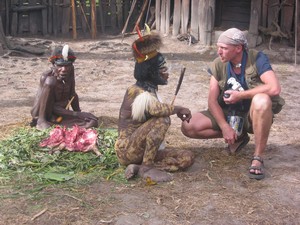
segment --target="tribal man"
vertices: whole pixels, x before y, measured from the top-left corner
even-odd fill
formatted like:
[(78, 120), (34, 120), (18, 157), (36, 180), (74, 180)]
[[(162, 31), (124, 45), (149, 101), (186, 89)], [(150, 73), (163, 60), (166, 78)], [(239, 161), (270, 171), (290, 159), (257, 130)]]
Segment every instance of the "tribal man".
[(166, 85), (169, 75), (167, 71), (166, 62), (162, 54), (157, 51), (162, 44), (162, 40), (158, 34), (148, 34), (141, 37), (134, 42), (132, 46), (134, 56), (136, 60), (134, 72), (136, 83), (129, 87), (126, 92), (120, 110), (118, 129), (119, 135), (115, 145), (115, 148), (120, 164), (126, 166), (125, 174), (126, 180), (138, 176), (145, 179), (149, 178), (153, 181), (158, 182), (164, 182), (172, 180), (172, 176), (167, 172), (172, 172), (185, 169), (193, 164), (194, 156), (192, 152), (185, 150), (160, 150), (160, 147), (163, 142), (166, 133), (170, 125), (171, 121), (169, 116), (175, 114), (183, 121), (189, 121), (191, 118), (191, 113), (189, 109), (179, 106), (175, 106), (161, 102), (157, 93), (158, 89), (158, 85)]
[[(81, 127), (88, 128), (98, 126), (98, 119), (90, 113), (82, 112), (79, 106), (79, 99), (75, 89), (75, 81), (74, 68), (73, 64), (76, 58), (73, 51), (69, 47), (68, 45), (64, 45), (55, 48), (49, 60), (53, 66), (51, 69), (43, 73), (40, 79), (40, 83), (33, 107), (31, 110), (32, 119), (31, 126), (36, 126), (37, 129), (42, 130), (48, 128), (54, 124), (59, 124), (63, 126), (70, 127), (76, 124)], [(72, 107), (73, 111), (69, 110), (69, 107)]]

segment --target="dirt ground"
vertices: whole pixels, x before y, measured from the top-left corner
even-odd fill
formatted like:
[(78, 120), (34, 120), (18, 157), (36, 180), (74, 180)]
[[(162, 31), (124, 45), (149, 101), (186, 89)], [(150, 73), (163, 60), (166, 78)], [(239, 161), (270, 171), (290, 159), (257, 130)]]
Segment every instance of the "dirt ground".
[[(174, 116), (166, 138), (167, 148), (180, 149), (189, 149), (195, 152), (196, 160), (193, 166), (186, 171), (173, 174), (174, 178), (173, 182), (149, 186), (140, 180), (134, 180), (124, 184), (103, 180), (91, 184), (60, 188), (53, 186), (41, 190), (41, 199), (26, 192), (20, 194), (16, 188), (0, 184), (0, 224), (95, 224), (132, 225), (138, 224), (149, 225), (228, 224), (286, 224), (293, 225), (300, 224), (300, 146), (299, 142), (300, 124), (298, 117), (300, 109), (299, 96), (299, 67), (291, 63), (283, 62), (274, 57), (270, 59), (282, 85), (282, 95), (287, 102), (280, 114), (276, 115), (271, 131), (265, 155), (266, 178), (262, 181), (250, 180), (248, 176), (248, 169), (254, 148), (254, 141), (252, 135), (249, 143), (239, 154), (232, 156), (226, 155), (224, 149), (226, 145), (222, 139), (212, 140), (195, 140), (184, 137), (180, 130), (180, 120)], [(76, 53), (78, 58), (75, 63), (77, 88), (82, 109), (99, 116), (105, 127), (116, 127), (119, 109), (126, 87), (134, 83), (133, 72), (134, 63), (132, 59), (130, 45), (136, 36), (129, 36), (122, 41), (121, 37), (93, 40), (50, 40), (39, 39), (38, 44), (48, 48), (56, 44), (68, 43)], [(33, 56), (22, 57), (12, 54), (0, 58), (0, 76), (1, 110), (0, 114), (1, 138), (5, 137), (9, 128), (30, 120), (30, 111), (37, 88), (41, 72), (47, 69), (50, 65), (47, 61), (50, 51), (41, 57)], [(166, 55), (170, 69), (169, 85), (160, 88), (160, 95), (166, 103), (172, 101), (181, 67), (187, 67), (182, 86), (174, 104), (187, 106), (194, 112), (207, 108), (209, 77), (206, 72), (207, 65), (217, 55), (214, 48), (207, 49), (197, 44), (190, 46), (171, 37), (163, 37), (165, 45), (160, 51)], [(22, 39), (27, 42), (37, 44), (37, 39)]]

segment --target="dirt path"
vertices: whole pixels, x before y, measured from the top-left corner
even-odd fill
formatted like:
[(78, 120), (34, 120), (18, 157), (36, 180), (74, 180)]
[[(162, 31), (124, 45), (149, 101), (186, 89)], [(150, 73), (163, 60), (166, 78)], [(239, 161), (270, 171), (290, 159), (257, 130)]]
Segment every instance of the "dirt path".
[[(192, 149), (197, 155), (195, 164), (187, 171), (174, 174), (174, 182), (152, 186), (147, 186), (144, 182), (135, 180), (126, 184), (118, 184), (106, 181), (100, 181), (90, 185), (59, 189), (54, 186), (43, 190), (43, 198), (33, 197), (28, 194), (18, 195), (17, 199), (4, 197), (13, 195), (14, 190), (0, 185), (0, 224), (116, 224), (120, 225), (135, 224), (163, 225), (168, 224), (283, 224), (300, 224), (300, 198), (300, 146), (299, 142), (300, 124), (298, 116), (300, 110), (299, 95), (299, 68), (290, 63), (279, 62), (271, 58), (273, 67), (282, 83), (282, 96), (286, 99), (286, 104), (282, 112), (276, 116), (270, 135), (265, 155), (266, 177), (262, 182), (248, 179), (247, 173), (254, 147), (253, 135), (249, 143), (241, 153), (235, 156), (227, 156), (224, 152), (225, 143), (221, 140), (192, 140), (183, 136), (180, 131), (180, 120), (172, 116), (172, 124), (166, 138), (168, 148)], [(89, 41), (67, 42), (76, 53), (78, 58), (75, 63), (77, 87), (82, 109), (103, 118), (103, 125), (116, 127), (118, 112), (126, 87), (134, 82), (130, 44), (135, 37), (127, 37), (122, 44), (120, 39)], [(23, 58), (19, 57), (0, 58), (0, 78), (1, 108), (0, 117), (1, 137), (6, 135), (9, 127), (30, 120), (29, 113), (36, 90), (40, 74), (50, 66), (47, 60), (48, 56)], [(205, 51), (199, 45), (189, 46), (172, 38), (164, 38), (165, 45), (162, 50), (171, 66), (171, 74), (168, 86), (161, 88), (161, 95), (165, 102), (171, 102), (174, 93), (181, 67), (185, 66), (187, 70), (181, 89), (176, 100), (176, 104), (188, 106), (193, 112), (207, 108), (207, 98), (209, 78), (205, 71), (209, 62), (216, 56), (214, 50)], [(46, 212), (35, 219), (31, 218), (42, 210)]]

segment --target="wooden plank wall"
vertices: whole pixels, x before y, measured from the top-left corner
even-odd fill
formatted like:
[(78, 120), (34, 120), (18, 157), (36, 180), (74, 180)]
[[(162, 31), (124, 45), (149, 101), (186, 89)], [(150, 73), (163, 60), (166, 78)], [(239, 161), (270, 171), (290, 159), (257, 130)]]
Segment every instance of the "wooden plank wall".
[(227, 29), (231, 27), (237, 27), (241, 29), (248, 29), (250, 20), (250, 18), (251, 0), (241, 0), (237, 1), (231, 0), (223, 0), (222, 16), (221, 18), (222, 22), (221, 25), (223, 29)]
[[(220, 29), (225, 29), (231, 27), (237, 27), (241, 29), (250, 29), (250, 34), (257, 35), (257, 26), (268, 28), (272, 28), (272, 21), (276, 21), (283, 32), (287, 33), (293, 39), (295, 35), (295, 0), (242, 0), (238, 1), (228, 0), (151, 0), (151, 15), (152, 19), (150, 24), (152, 29), (155, 28), (163, 34), (167, 35), (170, 31), (174, 37), (180, 34), (190, 33), (203, 44), (210, 45), (213, 30)], [(95, 38), (103, 34), (120, 34), (123, 28), (134, 0), (75, 0), (76, 9), (72, 11), (71, 4), (71, 0), (0, 0), (0, 14), (6, 35), (17, 36), (34, 36), (36, 35), (62, 37), (70, 37), (74, 36), (73, 25), (76, 30), (79, 37), (86, 38)], [(148, 7), (145, 14), (141, 15), (141, 11), (144, 1), (136, 0), (136, 4), (132, 13), (125, 33), (132, 32), (137, 21), (137, 18), (142, 18), (139, 25), (142, 28), (145, 21), (146, 13), (149, 14)], [(92, 24), (92, 14), (91, 5), (92, 1), (96, 3), (94, 15), (94, 24)], [(72, 18), (72, 12), (75, 12), (76, 16)], [(299, 44), (300, 38), (298, 33), (297, 39)]]

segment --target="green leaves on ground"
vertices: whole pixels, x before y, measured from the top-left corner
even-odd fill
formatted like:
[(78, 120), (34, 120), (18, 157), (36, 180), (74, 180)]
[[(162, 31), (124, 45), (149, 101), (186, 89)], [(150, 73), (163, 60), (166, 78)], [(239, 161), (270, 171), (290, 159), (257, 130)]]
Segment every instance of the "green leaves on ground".
[(70, 180), (78, 175), (82, 176), (82, 174), (97, 172), (105, 170), (106, 172), (111, 170), (111, 174), (119, 166), (114, 149), (114, 144), (118, 134), (116, 129), (96, 129), (98, 133), (98, 138), (97, 142), (98, 148), (102, 155), (98, 158), (94, 152), (80, 153), (82, 152), (71, 152), (64, 150), (51, 153), (49, 149), (39, 147), (40, 142), (49, 135), (50, 129), (42, 131), (28, 127), (18, 128), (12, 136), (4, 140), (0, 141), (0, 169), (1, 173), (0, 177), (0, 181), (12, 179), (17, 176), (28, 176), (41, 181), (45, 180), (64, 181)]

